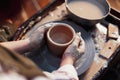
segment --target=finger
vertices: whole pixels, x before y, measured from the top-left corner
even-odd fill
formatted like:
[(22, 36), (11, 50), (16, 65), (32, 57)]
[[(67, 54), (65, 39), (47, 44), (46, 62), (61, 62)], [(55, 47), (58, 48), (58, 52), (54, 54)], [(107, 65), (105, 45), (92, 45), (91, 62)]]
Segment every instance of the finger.
[(84, 53), (85, 51), (85, 43), (80, 34), (79, 35), (80, 42), (79, 45), (76, 49), (76, 53), (75, 51), (74, 56), (76, 56), (76, 59), (80, 58)]
[(41, 26), (34, 32), (44, 32), (45, 30), (45, 26)]
[(72, 44), (68, 46), (68, 47), (65, 52), (70, 53), (75, 53), (77, 50), (78, 46), (80, 42), (80, 33), (77, 33), (75, 36), (75, 38)]
[(77, 35), (80, 36), (81, 36), (81, 32), (78, 32)]
[(54, 25), (53, 23), (49, 23), (44, 25), (45, 31), (47, 30)]
[(83, 39), (82, 38), (83, 37), (80, 37), (81, 39), (80, 46), (79, 44), (78, 49), (79, 53), (84, 53), (85, 51), (85, 43)]
[(49, 28), (53, 26), (53, 24), (49, 23), (47, 24), (45, 24), (39, 27), (36, 31), (39, 32), (43, 33), (43, 34), (47, 32)]
[(80, 33), (78, 33), (75, 35), (75, 39), (72, 44), (78, 47), (81, 40), (80, 39)]

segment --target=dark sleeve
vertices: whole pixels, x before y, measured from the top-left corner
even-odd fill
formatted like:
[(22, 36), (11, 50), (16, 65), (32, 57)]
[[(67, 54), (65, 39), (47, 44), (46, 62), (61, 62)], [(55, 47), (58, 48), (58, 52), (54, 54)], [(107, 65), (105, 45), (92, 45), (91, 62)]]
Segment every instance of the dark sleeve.
[(20, 74), (28, 78), (33, 78), (37, 76), (41, 76), (45, 77), (45, 75), (43, 73), (31, 60), (24, 56), (20, 55), (20, 54), (13, 51), (11, 51), (6, 48), (2, 46), (0, 46), (0, 63), (3, 69), (3, 70), (7, 71), (12, 70), (14, 70)]

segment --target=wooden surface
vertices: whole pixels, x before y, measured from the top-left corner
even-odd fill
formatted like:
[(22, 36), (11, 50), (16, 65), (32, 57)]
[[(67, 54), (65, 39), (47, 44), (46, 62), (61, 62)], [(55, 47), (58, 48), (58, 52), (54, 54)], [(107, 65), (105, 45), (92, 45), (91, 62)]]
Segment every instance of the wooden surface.
[(107, 0), (112, 8), (118, 11), (119, 13), (120, 11), (120, 0)]

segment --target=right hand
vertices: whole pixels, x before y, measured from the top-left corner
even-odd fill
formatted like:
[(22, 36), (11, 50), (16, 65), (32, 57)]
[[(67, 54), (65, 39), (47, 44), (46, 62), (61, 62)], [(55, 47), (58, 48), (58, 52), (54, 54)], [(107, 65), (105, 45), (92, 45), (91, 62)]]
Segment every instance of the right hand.
[(63, 55), (63, 58), (70, 57), (72, 58), (74, 62), (79, 58), (82, 56), (85, 51), (85, 43), (83, 39), (82, 38), (80, 33), (77, 33), (75, 37), (75, 39), (72, 44), (68, 46)]

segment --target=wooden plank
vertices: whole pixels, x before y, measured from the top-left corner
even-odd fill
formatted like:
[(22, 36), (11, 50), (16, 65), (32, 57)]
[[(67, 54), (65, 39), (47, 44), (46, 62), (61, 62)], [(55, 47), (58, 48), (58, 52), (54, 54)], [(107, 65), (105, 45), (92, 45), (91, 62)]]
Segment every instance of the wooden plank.
[(119, 35), (119, 31), (118, 26), (111, 24), (109, 24), (108, 27), (108, 38), (111, 39), (111, 38), (114, 39), (118, 39)]
[[(91, 66), (88, 70), (85, 75), (82, 76), (84, 76), (82, 80), (92, 80), (93, 78), (96, 74), (96, 73), (100, 72), (99, 71), (103, 66), (104, 65), (107, 63), (107, 60), (102, 59), (101, 57), (97, 57), (97, 61), (94, 60)], [(81, 80), (81, 79), (80, 78), (80, 80)]]
[(101, 50), (99, 55), (100, 55), (106, 58), (107, 59), (111, 58), (110, 57), (115, 51), (118, 47), (120, 43), (119, 43), (115, 40), (110, 40), (106, 43), (105, 44), (102, 50)]

